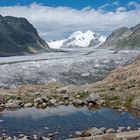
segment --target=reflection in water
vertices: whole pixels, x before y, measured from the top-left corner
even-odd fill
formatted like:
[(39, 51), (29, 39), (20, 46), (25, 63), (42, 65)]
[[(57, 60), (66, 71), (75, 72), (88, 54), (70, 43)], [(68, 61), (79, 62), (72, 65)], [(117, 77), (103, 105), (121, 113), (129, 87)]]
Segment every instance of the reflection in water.
[(25, 108), (18, 110), (13, 111), (9, 111), (5, 110), (3, 113), (3, 116), (6, 117), (22, 118), (27, 117), (34, 119), (32, 120), (39, 119), (44, 117), (57, 116), (65, 116), (80, 112), (81, 112), (91, 115), (88, 113), (88, 109), (86, 107), (80, 108), (76, 108), (73, 106), (68, 106), (70, 107), (64, 106), (59, 106), (61, 107), (48, 108), (44, 109), (28, 108), (25, 109)]
[[(120, 126), (129, 126), (132, 128), (136, 128), (137, 122), (138, 124), (138, 119), (132, 115), (128, 113), (119, 113), (115, 112), (110, 109), (106, 108), (102, 108), (97, 110), (89, 110), (88, 108), (84, 107), (80, 108), (76, 108), (73, 106), (59, 106), (61, 107), (53, 108), (42, 109), (30, 108), (26, 108), (14, 111), (6, 111), (8, 110), (3, 111), (3, 116), (0, 117), (0, 120), (4, 120), (0, 125), (0, 134), (2, 134), (4, 129), (5, 131), (6, 129), (5, 133), (8, 134), (13, 135), (17, 135), (18, 132), (34, 134), (40, 135), (47, 136), (48, 133), (57, 132), (58, 132), (57, 136), (57, 140), (61, 140), (65, 138), (68, 138), (70, 135), (75, 133), (75, 131), (81, 131), (86, 130), (93, 127), (97, 127), (116, 128)], [(45, 129), (43, 128), (48, 128), (50, 129)]]

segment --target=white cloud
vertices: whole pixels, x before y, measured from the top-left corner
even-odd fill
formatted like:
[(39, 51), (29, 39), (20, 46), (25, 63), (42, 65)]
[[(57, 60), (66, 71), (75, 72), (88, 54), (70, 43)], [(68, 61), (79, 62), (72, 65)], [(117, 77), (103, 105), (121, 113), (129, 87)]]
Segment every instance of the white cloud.
[(114, 2), (111, 4), (118, 6), (119, 6), (119, 2), (117, 1), (115, 2)]
[[(85, 8), (81, 10), (78, 10), (67, 7), (50, 7), (41, 5), (34, 3), (29, 6), (18, 6), (0, 7), (0, 13), (5, 16), (8, 15), (23, 17), (27, 18), (37, 29), (42, 37), (46, 39), (57, 39), (57, 38), (61, 39), (65, 36), (72, 32), (79, 30), (92, 30), (101, 33), (111, 32), (113, 30), (121, 26), (132, 26), (138, 23), (140, 23), (140, 8), (134, 9), (136, 10), (127, 11), (124, 9), (120, 8), (120, 10), (118, 9), (117, 8), (115, 12), (106, 12), (101, 9), (96, 10), (89, 7)], [(131, 4), (133, 3), (128, 3)]]
[(134, 6), (136, 9), (140, 9), (140, 3), (139, 3), (132, 1), (128, 3), (128, 6)]
[(125, 12), (126, 10), (126, 8), (124, 7), (120, 7), (115, 10), (118, 12)]

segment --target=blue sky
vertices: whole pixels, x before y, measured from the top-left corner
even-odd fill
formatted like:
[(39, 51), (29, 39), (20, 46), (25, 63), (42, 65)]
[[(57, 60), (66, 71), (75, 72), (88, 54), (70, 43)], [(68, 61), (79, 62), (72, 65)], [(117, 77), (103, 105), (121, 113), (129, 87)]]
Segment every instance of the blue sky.
[[(122, 6), (127, 8), (127, 10), (130, 10), (134, 8), (132, 5), (132, 7), (128, 7), (127, 4), (131, 1), (133, 0), (131, 0), (0, 0), (0, 6), (6, 6), (23, 5), (29, 5), (34, 2), (39, 3), (41, 3), (43, 5), (56, 7), (58, 6), (62, 6), (69, 7), (77, 9), (83, 9), (85, 7), (89, 6), (95, 9), (97, 9), (103, 5), (107, 4), (108, 3), (115, 3), (116, 1), (116, 4), (118, 3), (118, 6)], [(115, 4), (111, 6), (109, 6), (108, 5), (107, 10), (111, 10), (114, 11), (117, 5), (116, 6)], [(140, 0), (134, 0), (132, 1), (135, 2), (140, 2)]]
[(91, 30), (100, 34), (107, 36), (114, 30), (120, 27), (130, 27), (140, 23), (140, 0), (0, 0), (0, 14), (4, 16), (11, 15), (9, 16), (23, 17), (28, 19), (34, 26), (38, 31), (41, 36), (46, 40), (54, 40), (61, 39), (65, 38), (75, 31), (84, 31)]

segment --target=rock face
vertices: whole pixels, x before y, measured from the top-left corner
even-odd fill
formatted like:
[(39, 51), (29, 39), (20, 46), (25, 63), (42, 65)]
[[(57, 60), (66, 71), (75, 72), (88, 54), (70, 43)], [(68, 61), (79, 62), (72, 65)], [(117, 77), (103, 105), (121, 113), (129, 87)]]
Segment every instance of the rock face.
[(19, 18), (15, 17), (7, 16), (4, 17), (0, 15), (0, 56), (7, 56), (20, 55), (33, 54), (42, 52), (51, 51), (51, 50), (46, 42), (42, 39), (41, 39), (36, 30), (25, 18)]
[(112, 32), (111, 34), (102, 45), (99, 46), (102, 48), (110, 48), (119, 50), (122, 49), (139, 49), (140, 47), (140, 24), (139, 24), (135, 26), (130, 28), (122, 27)]

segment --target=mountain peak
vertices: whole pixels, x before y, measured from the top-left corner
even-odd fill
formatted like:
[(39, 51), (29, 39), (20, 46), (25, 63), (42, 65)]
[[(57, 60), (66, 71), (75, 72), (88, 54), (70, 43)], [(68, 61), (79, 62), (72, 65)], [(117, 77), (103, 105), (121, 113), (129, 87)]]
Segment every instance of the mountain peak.
[[(88, 30), (84, 32), (80, 31), (77, 31), (75, 32), (67, 38), (64, 42), (62, 46), (64, 48), (83, 47), (87, 47), (91, 46), (93, 45), (93, 47), (97, 46), (98, 45), (102, 42), (101, 38), (99, 37), (102, 37), (92, 31)], [(94, 44), (94, 46), (93, 43), (91, 44), (91, 40), (92, 42), (96, 42)]]
[(118, 29), (117, 29), (111, 33), (111, 34), (106, 40), (106, 41), (99, 47), (104, 48), (119, 49), (117, 50), (122, 49), (139, 49), (140, 47), (140, 24), (139, 24), (135, 26), (130, 28), (122, 27)]
[(51, 51), (51, 50), (46, 42), (42, 39), (40, 37), (38, 34), (37, 30), (34, 28), (32, 24), (30, 24), (28, 20), (24, 18), (20, 18), (9, 16), (4, 16), (6, 17), (0, 16), (0, 56), (4, 56), (19, 55), (33, 54), (42, 52)]

